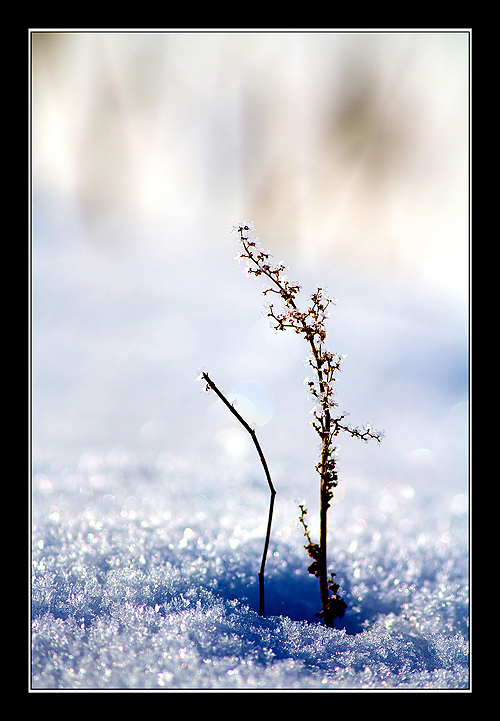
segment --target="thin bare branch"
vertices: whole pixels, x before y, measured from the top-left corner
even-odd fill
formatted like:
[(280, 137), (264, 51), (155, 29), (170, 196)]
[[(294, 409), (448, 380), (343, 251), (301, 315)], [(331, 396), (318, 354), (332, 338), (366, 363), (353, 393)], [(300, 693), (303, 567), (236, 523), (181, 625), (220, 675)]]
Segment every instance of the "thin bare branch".
[(205, 381), (210, 389), (213, 390), (230, 411), (239, 421), (251, 436), (262, 464), (269, 487), (271, 493), (266, 534), (264, 547), (260, 569), (258, 574), (259, 582), (259, 612), (261, 616), (265, 615), (264, 581), (265, 579), (265, 567), (270, 539), (276, 491), (272, 482), (269, 469), (261, 447), (256, 435), (256, 431), (248, 424), (210, 378), (206, 372), (202, 372), (201, 376)]

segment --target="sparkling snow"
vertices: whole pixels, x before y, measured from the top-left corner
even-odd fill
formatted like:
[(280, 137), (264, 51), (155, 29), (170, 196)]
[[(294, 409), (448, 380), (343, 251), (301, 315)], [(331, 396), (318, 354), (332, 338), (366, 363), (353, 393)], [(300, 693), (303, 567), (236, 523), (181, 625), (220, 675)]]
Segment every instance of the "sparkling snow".
[[(257, 689), (384, 688), (459, 689), (468, 688), (468, 614), (466, 528), (464, 514), (455, 515), (456, 498), (417, 498), (395, 483), (377, 492), (360, 483), (350, 501), (333, 505), (330, 553), (349, 608), (335, 630), (325, 629), (313, 615), (319, 608), (316, 580), (308, 575), (303, 540), (294, 518), (295, 503), (287, 497), (279, 503), (267, 569), (267, 617), (259, 618), (256, 581), (264, 531), (265, 491), (251, 475), (232, 488), (227, 469), (209, 473), (205, 468), (176, 471), (130, 465), (106, 465), (106, 458), (93, 458), (73, 469), (37, 474), (34, 481), (35, 526), (33, 536), (33, 688), (86, 689)], [(385, 520), (376, 510), (384, 500)], [(367, 492), (373, 496), (373, 505), (365, 505)], [(354, 519), (362, 511), (366, 519)]]

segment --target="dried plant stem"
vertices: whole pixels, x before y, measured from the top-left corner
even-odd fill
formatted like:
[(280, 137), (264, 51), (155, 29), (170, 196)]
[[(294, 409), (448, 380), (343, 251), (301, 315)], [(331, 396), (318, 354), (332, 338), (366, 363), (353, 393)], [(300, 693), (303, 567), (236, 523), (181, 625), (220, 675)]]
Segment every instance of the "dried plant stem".
[(365, 441), (371, 439), (382, 440), (382, 432), (372, 431), (369, 425), (361, 429), (343, 423), (346, 413), (332, 414), (332, 410), (338, 405), (333, 401), (336, 376), (340, 369), (341, 357), (325, 349), (327, 310), (333, 300), (325, 296), (321, 285), (310, 297), (309, 307), (303, 312), (294, 301), (301, 290), (300, 283), (287, 279), (284, 263), (273, 264), (270, 253), (264, 251), (252, 233), (254, 224), (246, 220), (232, 228), (238, 233), (243, 252), (238, 256), (238, 260), (246, 260), (246, 273), (268, 280), (269, 285), (263, 291), (263, 296), (280, 297), (284, 310), (277, 311), (272, 302), (268, 302), (268, 315), (276, 331), (293, 330), (307, 341), (311, 354), (308, 359), (308, 363), (315, 373), (316, 380), (304, 379), (315, 402), (312, 425), (321, 439), (321, 457), (316, 469), (320, 477), (320, 544), (312, 543), (307, 530), (308, 545), (306, 549), (313, 562), (307, 570), (319, 580), (322, 610), (316, 615), (323, 618), (326, 627), (332, 627), (335, 619), (343, 617), (346, 604), (337, 593), (339, 586), (327, 577), (327, 512), (338, 483), (334, 439), (341, 431)]
[(265, 615), (264, 583), (265, 575), (265, 567), (267, 556), (269, 546), (276, 492), (272, 482), (268, 466), (254, 429), (248, 424), (210, 378), (206, 372), (202, 372), (201, 376), (205, 381), (210, 389), (213, 390), (230, 411), (239, 421), (251, 436), (262, 464), (271, 493), (265, 542), (260, 569), (258, 574), (259, 582), (259, 612), (261, 616)]

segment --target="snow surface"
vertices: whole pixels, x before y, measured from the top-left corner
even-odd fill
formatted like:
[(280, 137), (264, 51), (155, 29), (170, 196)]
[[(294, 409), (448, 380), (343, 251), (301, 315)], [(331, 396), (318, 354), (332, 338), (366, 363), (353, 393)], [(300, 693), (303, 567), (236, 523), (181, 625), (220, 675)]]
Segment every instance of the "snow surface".
[[(43, 248), (36, 263), (37, 321), (34, 326), (33, 635), (33, 689), (467, 689), (469, 684), (468, 623), (467, 405), (434, 366), (422, 381), (421, 340), (449, 368), (449, 350), (441, 348), (421, 311), (419, 332), (409, 333), (407, 308), (386, 335), (386, 352), (378, 357), (345, 358), (338, 394), (356, 413), (355, 424), (371, 421), (387, 435), (381, 444), (339, 439), (340, 485), (329, 514), (329, 562), (349, 609), (333, 630), (325, 629), (314, 614), (320, 610), (317, 580), (310, 576), (297, 502), (305, 501), (313, 540), (318, 528), (317, 438), (308, 423), (310, 404), (303, 383), (305, 353), (295, 337), (275, 335), (264, 320), (259, 322), (260, 290), (233, 264), (221, 270), (216, 259), (206, 263), (197, 287), (216, 304), (209, 319), (198, 316), (182, 290), (184, 274), (175, 279), (154, 253), (141, 266), (133, 256), (129, 268), (86, 246), (68, 250)], [(249, 436), (215, 396), (194, 380), (205, 358), (216, 381), (249, 412), (259, 406), (259, 387), (266, 419), (256, 428), (278, 493), (266, 577), (266, 618), (258, 617), (258, 575), (270, 494)], [(362, 322), (345, 307), (363, 303), (364, 295), (351, 292), (338, 311), (338, 335), (354, 342)], [(402, 336), (409, 336), (406, 362), (416, 347), (414, 365), (393, 366), (392, 348)], [(363, 306), (376, 325), (392, 301), (381, 294), (375, 307)], [(169, 321), (193, 340), (173, 344)], [(132, 291), (123, 294), (123, 273), (128, 272)], [(169, 305), (177, 295), (175, 322)]]
[[(307, 557), (290, 498), (285, 512), (278, 503), (266, 581), (266, 618), (258, 617), (257, 576), (264, 533), (266, 490), (252, 477), (236, 483), (228, 469), (213, 472), (177, 467), (173, 458), (170, 468), (135, 467), (128, 460), (91, 457), (59, 473), (37, 473), (34, 483), (36, 512), (33, 539), (33, 688), (43, 689), (466, 689), (469, 683), (466, 530), (463, 515), (453, 515), (449, 503), (436, 512), (436, 498), (421, 499), (420, 514), (427, 522), (414, 524), (405, 521), (416, 507), (407, 487), (394, 484), (373, 498), (373, 507), (390, 507), (387, 520), (354, 521), (349, 507), (341, 514), (343, 503), (333, 506), (335, 519), (331, 535), (330, 559), (334, 562), (349, 611), (333, 630), (324, 628), (314, 615), (320, 601), (316, 580), (307, 574)], [(358, 506), (372, 490), (359, 483), (352, 501)]]

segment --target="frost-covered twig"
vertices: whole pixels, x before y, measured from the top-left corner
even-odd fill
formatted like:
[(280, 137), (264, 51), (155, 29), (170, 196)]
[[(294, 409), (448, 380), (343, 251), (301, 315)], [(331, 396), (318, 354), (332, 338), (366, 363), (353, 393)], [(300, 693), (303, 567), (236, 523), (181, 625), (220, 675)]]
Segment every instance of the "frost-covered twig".
[(230, 411), (239, 421), (251, 436), (262, 464), (271, 493), (265, 542), (260, 569), (258, 574), (259, 582), (259, 612), (261, 616), (265, 615), (264, 581), (265, 567), (270, 539), (273, 515), (274, 504), (276, 492), (272, 482), (268, 466), (259, 442), (257, 438), (255, 429), (248, 424), (210, 378), (206, 372), (202, 372), (200, 376), (207, 384), (207, 390), (213, 390)]
[(327, 310), (334, 300), (326, 296), (321, 286), (311, 295), (309, 307), (304, 311), (297, 306), (296, 298), (301, 289), (300, 283), (287, 279), (284, 263), (274, 264), (270, 253), (264, 251), (252, 233), (254, 224), (247, 220), (233, 227), (233, 231), (238, 233), (243, 252), (238, 256), (238, 260), (246, 260), (246, 273), (267, 279), (269, 285), (263, 292), (265, 297), (275, 295), (282, 299), (283, 311), (277, 311), (271, 301), (268, 305), (268, 315), (277, 331), (292, 329), (308, 342), (311, 353), (308, 362), (315, 374), (315, 381), (306, 378), (305, 382), (316, 403), (313, 413), (314, 420), (312, 424), (321, 439), (321, 459), (315, 468), (320, 476), (320, 544), (312, 544), (305, 524), (303, 507), (301, 520), (304, 525), (309, 543), (306, 549), (315, 562), (309, 568), (309, 572), (319, 578), (322, 610), (318, 615), (324, 618), (325, 626), (332, 627), (334, 619), (343, 615), (345, 604), (337, 594), (338, 585), (327, 578), (327, 512), (334, 494), (333, 490), (338, 484), (334, 439), (342, 431), (365, 441), (372, 439), (381, 441), (383, 434), (366, 426), (361, 430), (343, 423), (346, 414), (335, 415), (333, 411), (337, 404), (333, 400), (336, 375), (340, 370), (341, 357), (325, 349)]

